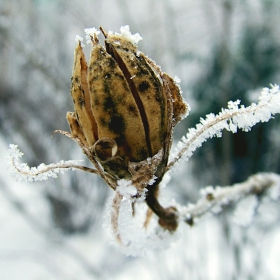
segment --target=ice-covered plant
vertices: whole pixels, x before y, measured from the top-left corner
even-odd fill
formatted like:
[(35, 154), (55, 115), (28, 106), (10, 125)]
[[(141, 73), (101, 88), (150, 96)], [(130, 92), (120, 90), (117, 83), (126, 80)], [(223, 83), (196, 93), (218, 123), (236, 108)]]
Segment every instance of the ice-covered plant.
[[(175, 153), (169, 157), (172, 140), (173, 129), (180, 120), (187, 116), (189, 107), (182, 97), (178, 79), (173, 79), (161, 70), (159, 66), (137, 49), (137, 43), (141, 38), (140, 34), (131, 35), (128, 26), (123, 26), (120, 34), (107, 33), (100, 27), (105, 39), (105, 49), (98, 40), (99, 31), (94, 28), (86, 29), (87, 41), (92, 44), (91, 56), (88, 64), (83, 53), (82, 37), (76, 36), (77, 46), (75, 50), (71, 92), (74, 105), (74, 112), (68, 112), (66, 117), (70, 126), (71, 133), (59, 130), (56, 131), (74, 140), (93, 164), (94, 168), (85, 167), (72, 160), (48, 165), (42, 164), (36, 168), (30, 168), (18, 161), (22, 154), (15, 145), (10, 145), (9, 154), (10, 162), (14, 169), (13, 175), (16, 180), (43, 180), (56, 176), (61, 171), (71, 169), (79, 169), (99, 175), (114, 190), (115, 195), (110, 204), (110, 223), (112, 231), (118, 242), (133, 253), (137, 247), (159, 247), (159, 241), (174, 236), (179, 223), (182, 220), (190, 224), (198, 217), (222, 206), (247, 194), (260, 194), (270, 187), (275, 186), (279, 188), (279, 177), (274, 174), (265, 174), (254, 176), (245, 183), (230, 187), (216, 189), (209, 187), (203, 190), (203, 197), (196, 204), (185, 207), (175, 204), (165, 209), (158, 201), (159, 184), (165, 181), (164, 176), (181, 158), (189, 159), (198, 147), (209, 138), (221, 136), (224, 129), (235, 133), (239, 129), (249, 131), (256, 123), (269, 121), (273, 115), (280, 112), (280, 95), (279, 86), (275, 85), (262, 90), (258, 103), (245, 107), (241, 105), (239, 100), (228, 103), (228, 108), (222, 109), (218, 115), (208, 114), (195, 128), (191, 128), (178, 144)], [(143, 217), (132, 217), (132, 203), (137, 211), (138, 201), (145, 201), (148, 206), (147, 214)], [(158, 218), (156, 225), (150, 218), (154, 212)], [(131, 243), (132, 235), (137, 237), (138, 243)], [(278, 197), (278, 192), (274, 191), (274, 197)]]

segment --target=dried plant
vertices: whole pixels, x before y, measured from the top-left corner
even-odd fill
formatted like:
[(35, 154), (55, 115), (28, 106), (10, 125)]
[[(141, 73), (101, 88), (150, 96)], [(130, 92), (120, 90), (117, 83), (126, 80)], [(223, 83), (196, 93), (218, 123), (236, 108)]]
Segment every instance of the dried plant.
[[(169, 158), (174, 126), (189, 113), (189, 107), (182, 97), (178, 78), (173, 79), (161, 70), (159, 66), (137, 49), (137, 43), (141, 38), (140, 34), (131, 35), (128, 26), (123, 26), (120, 34), (107, 33), (100, 27), (105, 39), (105, 49), (98, 40), (99, 31), (94, 28), (85, 30), (87, 39), (92, 45), (90, 60), (87, 64), (83, 50), (82, 37), (76, 36), (77, 46), (75, 51), (71, 93), (74, 105), (74, 112), (68, 112), (66, 117), (70, 127), (71, 133), (59, 130), (55, 131), (68, 137), (77, 143), (95, 168), (85, 167), (74, 161), (68, 161), (47, 165), (42, 164), (36, 168), (30, 168), (25, 164), (19, 163), (18, 159), (23, 155), (15, 145), (10, 145), (9, 154), (10, 162), (14, 169), (13, 175), (16, 180), (44, 180), (50, 177), (56, 177), (60, 171), (72, 169), (79, 169), (99, 175), (116, 192), (111, 204), (110, 224), (115, 237), (124, 248), (130, 248), (129, 254), (135, 254), (127, 228), (133, 224), (132, 215), (132, 205), (144, 200), (148, 207), (146, 218), (142, 222), (141, 226), (134, 228), (134, 234), (142, 233), (142, 246), (157, 247), (157, 241), (174, 235), (180, 219), (190, 224), (202, 215), (249, 194), (260, 194), (272, 186), (279, 190), (279, 177), (275, 174), (261, 174), (253, 177), (243, 184), (230, 187), (214, 189), (209, 187), (203, 190), (203, 198), (194, 205), (186, 207), (175, 204), (165, 209), (158, 201), (159, 186), (167, 172), (183, 158), (188, 160), (196, 149), (209, 138), (221, 136), (224, 129), (236, 133), (238, 128), (248, 132), (256, 123), (269, 121), (273, 115), (280, 112), (280, 93), (278, 85), (263, 89), (258, 102), (247, 107), (240, 105), (240, 100), (228, 102), (228, 108), (224, 109), (217, 115), (209, 114), (195, 128), (191, 128), (178, 144), (176, 152)], [(154, 227), (149, 224), (153, 212), (158, 216), (158, 224)], [(149, 232), (148, 227), (153, 227), (154, 236)], [(278, 198), (278, 193), (274, 191), (273, 199)]]

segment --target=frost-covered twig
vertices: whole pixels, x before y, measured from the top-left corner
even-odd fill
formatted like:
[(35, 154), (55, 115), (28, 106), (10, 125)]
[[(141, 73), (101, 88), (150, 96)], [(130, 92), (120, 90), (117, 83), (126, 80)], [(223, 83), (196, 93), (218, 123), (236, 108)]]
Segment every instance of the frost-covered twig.
[(216, 213), (221, 211), (222, 207), (227, 205), (232, 202), (235, 202), (246, 196), (251, 195), (255, 195), (259, 196), (263, 193), (269, 189), (270, 191), (269, 195), (272, 200), (279, 199), (280, 193), (280, 175), (273, 173), (259, 173), (250, 177), (244, 182), (236, 184), (232, 186), (222, 187), (207, 187), (201, 190), (202, 197), (197, 203), (186, 206), (187, 207), (178, 205), (176, 206), (179, 211), (180, 219), (192, 225), (194, 220), (208, 213)]
[(189, 129), (188, 133), (178, 144), (176, 153), (166, 169), (168, 172), (183, 156), (186, 160), (190, 158), (195, 150), (201, 146), (207, 139), (214, 137), (221, 137), (223, 128), (236, 134), (238, 128), (248, 132), (254, 125), (260, 122), (268, 122), (276, 113), (280, 113), (280, 93), (278, 84), (271, 87), (271, 89), (264, 88), (257, 104), (254, 103), (247, 107), (239, 106), (240, 100), (233, 102), (232, 101), (228, 102), (228, 109), (223, 109), (218, 115), (211, 114), (207, 115), (205, 119), (201, 118), (200, 123), (196, 125), (196, 128)]
[(50, 177), (57, 178), (57, 174), (65, 170), (74, 169), (78, 169), (92, 173), (98, 174), (100, 173), (96, 170), (83, 166), (77, 164), (77, 161), (73, 160), (65, 161), (61, 161), (58, 163), (54, 163), (47, 165), (41, 164), (37, 167), (30, 167), (25, 163), (19, 163), (19, 159), (23, 156), (23, 153), (19, 150), (17, 145), (11, 144), (9, 145), (8, 156), (11, 167), (17, 172), (12, 172), (12, 175), (16, 181), (39, 181), (46, 180)]

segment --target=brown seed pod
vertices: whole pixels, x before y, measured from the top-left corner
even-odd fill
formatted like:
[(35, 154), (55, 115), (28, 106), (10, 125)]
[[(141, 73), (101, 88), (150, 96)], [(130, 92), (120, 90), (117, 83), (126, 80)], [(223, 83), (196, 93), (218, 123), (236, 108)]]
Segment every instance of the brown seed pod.
[(180, 90), (171, 77), (161, 71), (160, 67), (138, 50), (132, 39), (122, 34), (108, 34), (101, 28), (102, 33), (105, 37), (105, 48), (102, 47), (95, 33), (91, 36), (92, 46), (90, 60), (88, 66), (80, 42), (75, 51), (71, 93), (74, 104), (75, 113), (68, 113), (67, 118), (73, 136), (78, 138), (85, 146), (90, 148), (92, 154), (103, 167), (104, 171), (115, 179), (132, 177), (131, 163), (141, 163), (157, 154), (162, 156), (157, 162), (158, 167), (153, 169), (157, 176), (161, 181), (168, 158), (172, 137), (173, 128), (187, 111), (187, 107), (181, 96)]

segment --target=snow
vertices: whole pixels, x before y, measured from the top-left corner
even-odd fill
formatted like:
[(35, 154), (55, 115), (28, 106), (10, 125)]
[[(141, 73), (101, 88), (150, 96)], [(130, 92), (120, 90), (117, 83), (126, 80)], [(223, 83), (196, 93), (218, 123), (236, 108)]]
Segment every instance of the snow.
[(131, 181), (130, 180), (122, 179), (118, 181), (118, 185), (116, 191), (120, 193), (120, 195), (127, 199), (133, 199), (131, 198), (137, 194), (137, 190), (135, 186), (133, 186)]
[(120, 34), (116, 33), (116, 35), (121, 35), (130, 40), (133, 44), (137, 45), (140, 40), (144, 40), (143, 39), (139, 33), (132, 34), (130, 31), (130, 27), (127, 25), (120, 27)]
[(252, 222), (256, 212), (256, 209), (259, 203), (257, 198), (256, 195), (251, 195), (244, 198), (237, 204), (233, 214), (233, 221), (239, 225), (244, 227), (249, 226)]
[(86, 28), (84, 29), (86, 36), (87, 44), (90, 44), (91, 43), (91, 39), (95, 36), (94, 35), (98, 36), (100, 33), (101, 32), (94, 27), (91, 28)]
[(81, 36), (77, 35), (76, 34), (75, 39), (76, 43), (82, 43), (83, 42), (83, 38)]
[[(158, 225), (156, 217), (154, 215), (147, 228), (143, 227), (145, 221), (147, 208), (145, 204), (136, 204), (132, 214), (132, 200), (123, 199), (119, 212), (118, 231), (121, 239), (121, 243), (117, 241), (113, 231), (111, 234), (111, 239), (110, 243), (118, 250), (127, 256), (144, 256), (154, 251), (161, 251), (170, 247), (175, 242), (177, 242), (180, 236), (180, 231), (173, 233), (163, 229)], [(107, 213), (105, 217), (104, 227), (110, 231), (111, 231), (111, 215), (112, 197), (107, 204)]]

